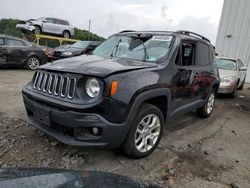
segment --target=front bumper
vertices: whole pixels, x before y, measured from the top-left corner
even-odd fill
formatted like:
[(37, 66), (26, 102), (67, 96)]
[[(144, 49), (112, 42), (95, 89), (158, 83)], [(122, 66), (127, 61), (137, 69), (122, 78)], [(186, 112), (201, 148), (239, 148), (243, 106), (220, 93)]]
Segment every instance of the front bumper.
[(36, 28), (34, 26), (25, 24), (18, 24), (17, 23), (16, 28), (22, 31), (27, 31), (31, 32)]
[(233, 84), (228, 85), (224, 85), (220, 84), (218, 91), (218, 93), (224, 94), (228, 94), (233, 93), (237, 83), (235, 82), (231, 83)]
[[(78, 112), (71, 110), (61, 110), (57, 108), (43, 104), (37, 100), (33, 99), (30, 95), (26, 95), (23, 90), (23, 96), (24, 102), (28, 116), (28, 123), (40, 130), (53, 137), (59, 141), (66, 144), (70, 145), (81, 146), (88, 148), (108, 148), (106, 149), (118, 148), (123, 142), (127, 134), (129, 127), (126, 123), (112, 123), (108, 121), (99, 114), (89, 113), (84, 113)], [(91, 133), (93, 126), (99, 129), (101, 134), (96, 136)], [(38, 108), (40, 116), (35, 115), (35, 110), (36, 112)]]

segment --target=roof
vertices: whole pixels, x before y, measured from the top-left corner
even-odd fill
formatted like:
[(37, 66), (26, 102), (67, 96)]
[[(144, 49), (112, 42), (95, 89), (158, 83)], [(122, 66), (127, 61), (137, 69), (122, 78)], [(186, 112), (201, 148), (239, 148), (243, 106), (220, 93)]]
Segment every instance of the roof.
[(199, 39), (208, 43), (211, 44), (210, 40), (203, 36), (199, 34), (189, 31), (184, 30), (174, 31), (139, 31), (129, 30), (125, 30), (118, 33), (119, 34), (134, 34), (138, 33), (153, 34), (173, 34), (178, 35), (183, 38), (188, 39), (194, 39), (199, 40)]
[(20, 40), (20, 39), (23, 40), (23, 39), (13, 36), (4, 34), (0, 34), (0, 37), (7, 38), (17, 39)]

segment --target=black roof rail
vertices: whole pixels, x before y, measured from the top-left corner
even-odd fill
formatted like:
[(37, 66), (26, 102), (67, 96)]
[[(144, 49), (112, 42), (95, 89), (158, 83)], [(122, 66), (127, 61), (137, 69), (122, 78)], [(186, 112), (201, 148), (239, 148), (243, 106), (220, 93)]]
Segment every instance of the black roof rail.
[(118, 32), (120, 33), (133, 32), (135, 32), (135, 30), (134, 30), (124, 30), (122, 31)]
[(179, 30), (174, 33), (187, 35), (191, 36), (192, 35), (200, 38), (209, 42), (211, 41), (205, 37), (201, 35), (190, 31), (183, 30)]

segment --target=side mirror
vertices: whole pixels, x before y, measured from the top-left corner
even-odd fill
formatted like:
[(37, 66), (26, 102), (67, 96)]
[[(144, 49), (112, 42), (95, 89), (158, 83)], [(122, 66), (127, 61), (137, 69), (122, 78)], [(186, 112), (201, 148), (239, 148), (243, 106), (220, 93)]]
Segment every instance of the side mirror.
[(240, 71), (247, 71), (247, 67), (242, 67), (241, 66)]
[(46, 23), (48, 21), (45, 19), (41, 22)]

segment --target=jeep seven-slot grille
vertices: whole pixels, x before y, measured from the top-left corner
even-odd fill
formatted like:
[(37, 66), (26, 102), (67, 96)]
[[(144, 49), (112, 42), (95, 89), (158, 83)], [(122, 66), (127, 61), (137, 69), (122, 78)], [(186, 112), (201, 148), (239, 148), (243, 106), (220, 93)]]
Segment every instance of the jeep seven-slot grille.
[(74, 78), (62, 75), (58, 75), (53, 73), (43, 72), (37, 72), (34, 78), (33, 87), (34, 90), (36, 90), (53, 95), (71, 99), (74, 97), (76, 86), (76, 78)]

